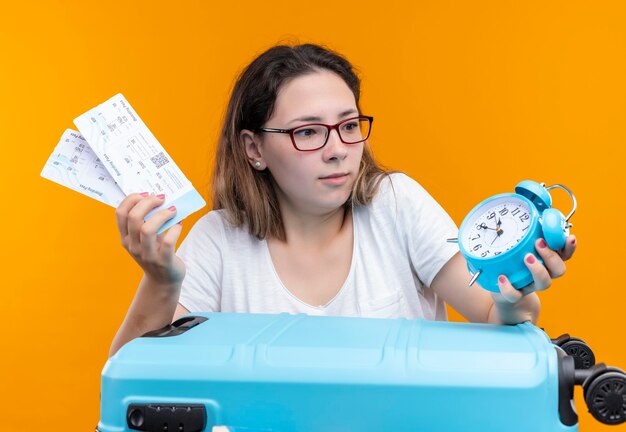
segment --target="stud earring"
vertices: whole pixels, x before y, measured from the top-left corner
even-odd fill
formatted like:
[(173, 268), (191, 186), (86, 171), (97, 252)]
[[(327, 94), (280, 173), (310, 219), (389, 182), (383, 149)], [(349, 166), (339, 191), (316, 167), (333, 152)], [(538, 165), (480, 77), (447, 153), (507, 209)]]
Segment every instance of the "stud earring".
[(261, 167), (261, 163), (258, 161), (256, 162), (254, 163), (256, 164), (254, 164), (256, 168), (260, 168)]

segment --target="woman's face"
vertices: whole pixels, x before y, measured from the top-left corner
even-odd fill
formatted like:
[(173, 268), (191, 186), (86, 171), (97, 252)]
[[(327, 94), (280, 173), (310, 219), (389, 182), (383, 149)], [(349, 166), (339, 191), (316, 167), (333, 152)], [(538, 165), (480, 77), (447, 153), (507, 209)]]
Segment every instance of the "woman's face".
[[(281, 207), (286, 206), (296, 211), (314, 214), (325, 214), (342, 206), (348, 199), (357, 176), (363, 151), (363, 143), (346, 144), (341, 141), (336, 130), (331, 131), (325, 146), (315, 151), (299, 151), (295, 149), (288, 134), (262, 133), (259, 151), (263, 163), (271, 173), (278, 187), (277, 194)], [(263, 127), (289, 129), (310, 123), (336, 124), (343, 120), (359, 115), (354, 95), (343, 79), (330, 71), (322, 70), (295, 78), (285, 83), (279, 90), (275, 104), (274, 113)]]

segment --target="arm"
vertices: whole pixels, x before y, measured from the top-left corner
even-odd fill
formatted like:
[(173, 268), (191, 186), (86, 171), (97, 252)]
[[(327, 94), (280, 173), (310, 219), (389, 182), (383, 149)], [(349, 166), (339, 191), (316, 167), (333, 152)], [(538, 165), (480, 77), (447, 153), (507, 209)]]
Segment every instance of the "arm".
[(177, 224), (161, 235), (156, 234), (159, 228), (176, 214), (175, 207), (160, 211), (144, 223), (145, 216), (153, 209), (161, 205), (164, 198), (145, 194), (132, 194), (123, 200), (116, 210), (117, 224), (123, 246), (145, 272), (125, 318), (112, 343), (109, 355), (115, 354), (124, 344), (148, 331), (162, 327), (170, 323), (172, 319), (187, 312), (178, 302), (181, 286), (185, 273), (185, 266), (181, 259), (176, 256), (174, 249), (181, 232), (181, 225)]
[(160, 328), (189, 313), (187, 309), (178, 303), (180, 284), (162, 285), (152, 280), (144, 274), (126, 316), (115, 337), (110, 347), (109, 356), (113, 355), (125, 344), (131, 340), (144, 334), (149, 331)]
[(533, 275), (534, 282), (520, 290), (515, 289), (505, 277), (501, 276), (498, 282), (500, 293), (493, 293), (476, 286), (468, 287), (468, 283), (471, 277), (465, 260), (461, 254), (457, 253), (442, 267), (433, 280), (431, 287), (442, 299), (467, 319), (474, 322), (484, 322), (498, 324), (514, 324), (526, 321), (536, 323), (539, 315), (540, 303), (536, 291), (547, 289), (551, 284), (552, 279), (562, 276), (565, 271), (564, 261), (571, 257), (576, 248), (574, 236), (570, 236), (567, 240), (565, 248), (561, 251), (557, 252), (546, 247), (542, 239), (538, 240), (535, 246), (538, 253), (545, 262), (545, 266), (535, 259), (534, 254), (528, 254), (525, 258), (525, 263)]

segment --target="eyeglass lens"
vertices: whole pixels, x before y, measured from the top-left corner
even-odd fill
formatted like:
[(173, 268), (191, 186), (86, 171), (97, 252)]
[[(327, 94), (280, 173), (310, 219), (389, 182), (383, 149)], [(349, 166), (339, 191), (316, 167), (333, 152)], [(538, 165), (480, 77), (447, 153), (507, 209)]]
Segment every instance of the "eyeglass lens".
[[(322, 147), (326, 142), (330, 129), (323, 125), (307, 125), (293, 130), (293, 138), (298, 149), (303, 150), (312, 150)], [(341, 140), (346, 143), (357, 143), (365, 140), (369, 136), (370, 126), (371, 128), (369, 119), (364, 118), (362, 119), (351, 119), (340, 124), (337, 129), (339, 132)]]

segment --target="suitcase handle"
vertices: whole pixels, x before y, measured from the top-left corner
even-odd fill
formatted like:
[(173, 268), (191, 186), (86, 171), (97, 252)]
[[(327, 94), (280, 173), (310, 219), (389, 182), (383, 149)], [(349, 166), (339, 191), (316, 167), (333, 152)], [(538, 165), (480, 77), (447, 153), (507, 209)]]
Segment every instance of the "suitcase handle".
[(180, 318), (174, 322), (159, 329), (149, 331), (140, 337), (168, 337), (181, 335), (192, 328), (208, 320), (207, 317), (188, 315)]

